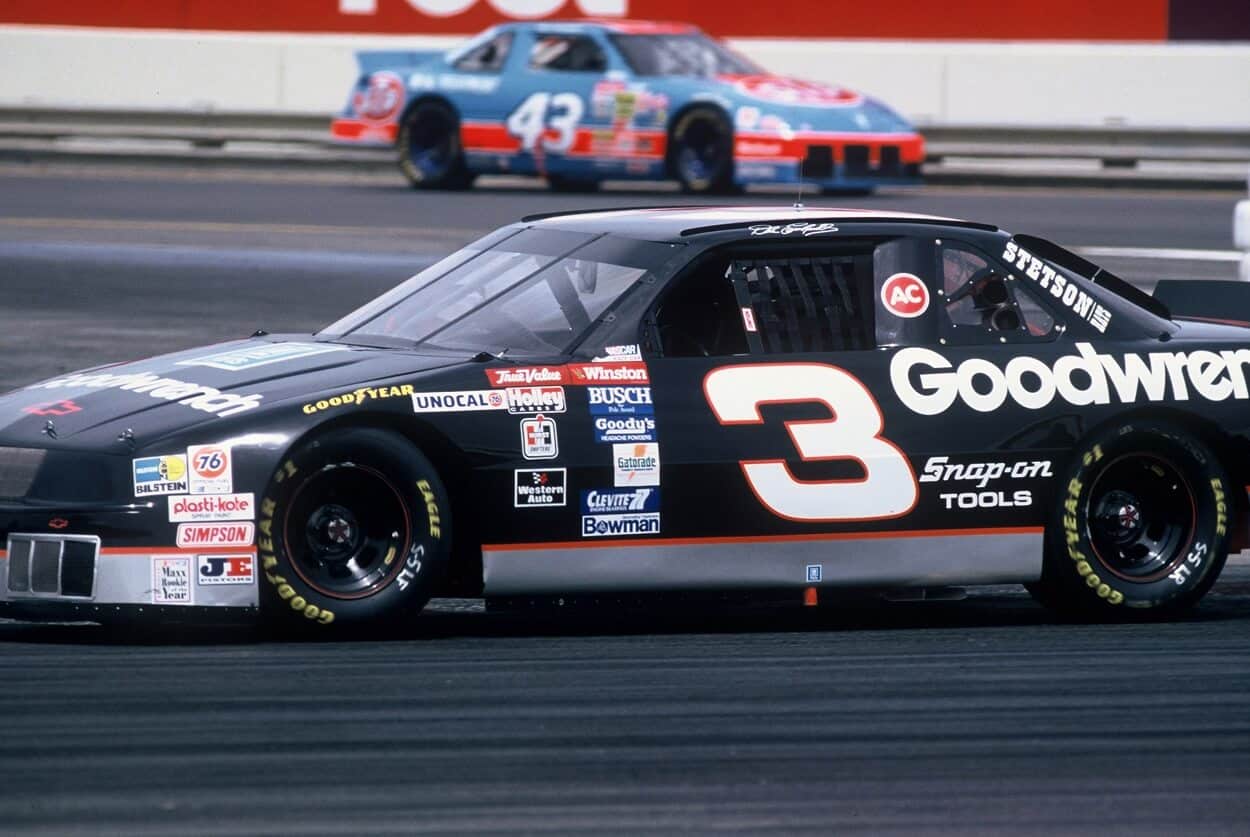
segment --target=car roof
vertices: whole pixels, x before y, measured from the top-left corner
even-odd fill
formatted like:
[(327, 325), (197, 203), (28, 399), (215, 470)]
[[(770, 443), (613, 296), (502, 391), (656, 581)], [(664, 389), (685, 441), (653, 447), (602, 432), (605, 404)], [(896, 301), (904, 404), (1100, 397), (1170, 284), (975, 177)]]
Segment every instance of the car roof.
[(596, 18), (563, 19), (535, 21), (513, 24), (513, 26), (524, 26), (543, 30), (572, 31), (584, 31), (592, 28), (620, 34), (688, 34), (701, 32), (699, 28), (691, 24), (675, 22)]
[(596, 233), (614, 233), (649, 240), (687, 240), (693, 236), (761, 225), (783, 226), (794, 224), (889, 222), (910, 222), (952, 227), (997, 231), (995, 226), (939, 216), (886, 210), (805, 206), (695, 206), (635, 207), (564, 212), (525, 216), (521, 222), (545, 228)]

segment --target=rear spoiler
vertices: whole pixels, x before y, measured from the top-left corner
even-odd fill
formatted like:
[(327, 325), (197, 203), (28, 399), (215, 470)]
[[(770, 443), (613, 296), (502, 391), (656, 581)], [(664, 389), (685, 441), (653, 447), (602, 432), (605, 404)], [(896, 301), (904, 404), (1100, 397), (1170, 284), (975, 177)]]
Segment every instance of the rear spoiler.
[(365, 75), (382, 70), (408, 70), (425, 64), (446, 54), (445, 50), (366, 50), (356, 52), (355, 56), (361, 73)]
[(1161, 280), (1156, 286), (1152, 296), (1167, 306), (1174, 317), (1186, 318), (1237, 325), (1250, 325), (1250, 282), (1217, 280)]

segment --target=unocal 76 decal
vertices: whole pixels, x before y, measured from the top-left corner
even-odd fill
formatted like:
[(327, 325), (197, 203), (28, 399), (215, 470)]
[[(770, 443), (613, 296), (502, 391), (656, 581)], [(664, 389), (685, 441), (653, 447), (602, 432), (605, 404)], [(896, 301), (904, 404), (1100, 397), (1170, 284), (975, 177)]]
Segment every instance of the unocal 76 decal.
[(864, 477), (823, 481), (800, 481), (791, 472), (783, 457), (765, 460), (744, 460), (740, 462), (746, 481), (762, 504), (779, 517), (799, 521), (859, 521), (900, 517), (912, 511), (918, 498), (918, 487), (912, 467), (900, 448), (881, 436), (883, 421), (879, 405), (861, 381), (837, 366), (813, 363), (791, 363), (727, 366), (710, 371), (704, 379), (704, 394), (719, 422), (724, 425), (764, 424), (759, 408), (765, 404), (818, 403), (831, 413), (828, 419), (785, 421), (785, 425), (798, 456), (805, 461), (851, 460), (861, 465)]

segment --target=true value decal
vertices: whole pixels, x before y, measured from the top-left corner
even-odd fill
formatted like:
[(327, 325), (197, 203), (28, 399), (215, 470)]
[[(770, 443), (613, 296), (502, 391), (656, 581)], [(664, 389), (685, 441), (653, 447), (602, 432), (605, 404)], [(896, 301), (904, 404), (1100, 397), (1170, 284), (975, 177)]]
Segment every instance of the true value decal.
[(1111, 320), (1111, 313), (1065, 277), (1013, 241), (1007, 243), (1002, 258), (1024, 272), (1026, 276), (1048, 291), (1079, 317), (1087, 321), (1100, 332), (1105, 332)]
[(940, 415), (958, 401), (978, 412), (992, 412), (1010, 402), (1027, 409), (1043, 409), (1058, 399), (1075, 406), (1199, 399), (1215, 402), (1250, 398), (1245, 369), (1250, 362), (1250, 349), (1109, 354), (1096, 351), (1089, 343), (1075, 343), (1077, 354), (1068, 354), (1049, 362), (1025, 355), (1015, 356), (1002, 367), (983, 358), (969, 358), (956, 365), (935, 350), (918, 347), (903, 348), (891, 359), (890, 374), (894, 390), (906, 408), (923, 415)]

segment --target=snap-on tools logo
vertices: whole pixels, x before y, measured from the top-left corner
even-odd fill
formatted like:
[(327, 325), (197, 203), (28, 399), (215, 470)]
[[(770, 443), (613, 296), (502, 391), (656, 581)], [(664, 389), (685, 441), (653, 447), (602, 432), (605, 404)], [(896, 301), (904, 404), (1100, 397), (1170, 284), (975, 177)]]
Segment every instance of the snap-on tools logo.
[(555, 366), (544, 366), (542, 367), (526, 367), (491, 369), (485, 370), (492, 386), (498, 387), (511, 386), (555, 385), (568, 383), (565, 367)]
[(132, 460), (134, 492), (136, 497), (184, 493), (188, 492), (187, 467), (185, 455), (147, 457)]
[(205, 524), (183, 523), (178, 526), (176, 546), (183, 548), (214, 546), (235, 547), (252, 545), (255, 528), (253, 522), (241, 523)]
[(514, 507), (521, 508), (562, 507), (566, 505), (566, 468), (556, 469), (519, 469), (514, 472)]
[(521, 420), (520, 425), (522, 444), (522, 453), (524, 458), (532, 460), (557, 458), (558, 454), (558, 446), (557, 429), (555, 421), (540, 414), (532, 418)]
[(954, 366), (945, 356), (931, 349), (911, 347), (900, 350), (891, 360), (890, 375), (894, 390), (906, 408), (923, 415), (940, 415), (958, 400), (979, 413), (997, 410), (1010, 400), (1021, 407), (1033, 410), (1045, 408), (1057, 398), (1075, 406), (1129, 404), (1142, 400), (1157, 402), (1168, 400), (1187, 401), (1193, 396), (1214, 402), (1249, 398), (1244, 365), (1250, 363), (1250, 349), (1213, 351), (1130, 353), (1115, 355), (1097, 352), (1089, 343), (1075, 343), (1078, 354), (1064, 355), (1050, 362), (1024, 355), (1014, 357), (1002, 368), (987, 359), (969, 358)]
[(253, 555), (215, 555), (213, 556), (198, 556), (198, 584), (205, 586), (239, 584), (252, 584), (255, 579)]
[(414, 412), (419, 413), (458, 412), (500, 410), (507, 406), (504, 394), (493, 390), (478, 390), (474, 391), (431, 392), (418, 392), (411, 395)]
[(508, 388), (506, 392), (509, 413), (515, 414), (538, 413), (562, 413), (566, 411), (565, 393), (563, 387), (558, 386)]
[(652, 415), (654, 411), (650, 387), (587, 387), (589, 410), (592, 415)]
[(885, 309), (893, 315), (903, 318), (913, 318), (921, 316), (929, 307), (929, 294), (925, 283), (915, 275), (908, 273), (896, 273), (888, 278), (882, 285), (880, 296)]
[(612, 442), (655, 442), (656, 422), (652, 416), (623, 416), (619, 417), (601, 416), (595, 418), (593, 424), (596, 441), (601, 443)]
[(643, 443), (639, 444), (613, 444), (614, 485), (618, 487), (655, 486), (660, 485), (660, 457), (657, 443)]
[(232, 467), (232, 457), (229, 448), (213, 445), (190, 446), (187, 451), (187, 460), (189, 468), (189, 489), (191, 494), (229, 494), (233, 490)]
[(223, 495), (185, 496), (170, 497), (168, 515), (170, 522), (191, 522), (237, 520), (254, 520), (256, 512), (253, 493)]

